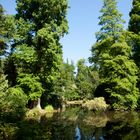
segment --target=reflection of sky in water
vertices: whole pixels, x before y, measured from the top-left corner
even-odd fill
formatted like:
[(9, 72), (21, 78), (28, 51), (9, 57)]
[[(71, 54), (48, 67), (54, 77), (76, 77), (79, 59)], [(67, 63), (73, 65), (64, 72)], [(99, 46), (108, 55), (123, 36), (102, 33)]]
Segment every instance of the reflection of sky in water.
[[(80, 130), (80, 127), (79, 129), (78, 124), (75, 129), (75, 140), (83, 140)], [(83, 139), (86, 140), (97, 140), (97, 139), (100, 140), (106, 140), (102, 137), (104, 136), (100, 136), (100, 137), (96, 139), (96, 138), (95, 136), (91, 137), (91, 136), (88, 137)]]
[(75, 140), (81, 140), (81, 135), (80, 130), (78, 126), (76, 126), (75, 131)]

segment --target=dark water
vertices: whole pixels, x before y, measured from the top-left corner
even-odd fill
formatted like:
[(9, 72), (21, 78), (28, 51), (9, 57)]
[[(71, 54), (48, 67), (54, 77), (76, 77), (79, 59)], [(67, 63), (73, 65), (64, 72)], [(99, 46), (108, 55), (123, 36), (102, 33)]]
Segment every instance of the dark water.
[(78, 108), (69, 108), (64, 112), (52, 114), (49, 114), (36, 120), (27, 120), (23, 122), (13, 123), (1, 123), (0, 128), (0, 140), (140, 140), (140, 113), (136, 112), (113, 112), (101, 113), (85, 112), (82, 110)]

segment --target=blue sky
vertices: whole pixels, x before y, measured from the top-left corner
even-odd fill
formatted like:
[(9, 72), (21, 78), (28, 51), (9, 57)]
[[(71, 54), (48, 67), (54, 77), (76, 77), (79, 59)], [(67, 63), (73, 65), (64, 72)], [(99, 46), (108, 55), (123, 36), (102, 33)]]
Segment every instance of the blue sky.
[[(69, 60), (73, 60), (75, 63), (76, 65), (77, 60), (81, 59), (82, 58), (87, 58), (89, 57), (91, 53), (90, 52), (91, 47), (95, 42), (96, 41), (95, 36), (95, 32), (99, 31), (100, 27), (99, 25), (98, 27), (98, 22), (99, 22), (98, 18), (100, 14), (99, 12), (102, 6), (102, 1), (104, 0), (69, 0), (69, 4), (70, 8), (68, 10), (68, 14), (67, 16), (69, 24), (69, 34), (67, 35), (62, 39), (61, 38), (61, 42), (63, 46), (63, 51), (64, 55), (63, 56), (65, 61), (68, 57)], [(123, 19), (126, 20), (125, 28), (126, 28), (128, 23), (129, 17), (129, 11), (131, 10), (132, 0), (117, 0), (118, 4), (118, 8), (119, 10), (123, 15)], [(0, 0), (0, 2), (6, 10), (8, 14), (15, 14), (15, 4), (14, 0)]]

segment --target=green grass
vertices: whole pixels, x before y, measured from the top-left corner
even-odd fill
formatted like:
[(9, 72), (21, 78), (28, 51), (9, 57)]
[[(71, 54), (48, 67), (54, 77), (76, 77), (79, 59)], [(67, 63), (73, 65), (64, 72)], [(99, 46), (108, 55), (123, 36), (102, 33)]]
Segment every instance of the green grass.
[(54, 109), (52, 105), (48, 105), (43, 109), (47, 112), (54, 112)]

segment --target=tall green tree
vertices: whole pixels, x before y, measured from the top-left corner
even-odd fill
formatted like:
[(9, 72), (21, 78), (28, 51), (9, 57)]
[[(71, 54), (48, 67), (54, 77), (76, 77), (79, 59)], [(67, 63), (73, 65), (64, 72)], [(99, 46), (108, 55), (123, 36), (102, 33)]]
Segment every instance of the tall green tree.
[[(133, 0), (132, 4), (132, 8), (129, 14), (130, 15), (129, 26), (128, 24), (129, 36), (128, 41), (130, 45), (132, 48), (132, 57), (137, 65), (139, 70), (138, 74), (138, 78), (139, 77), (137, 86), (140, 90), (140, 60), (139, 62), (140, 58), (140, 23), (139, 25), (140, 19), (140, 1), (138, 0)], [(139, 103), (140, 105), (140, 101), (139, 99)]]
[(77, 73), (75, 83), (76, 81), (77, 91), (81, 99), (90, 99), (94, 97), (94, 94), (93, 94), (95, 90), (96, 86), (97, 87), (99, 80), (98, 74), (97, 71), (91, 69), (91, 67), (88, 67), (86, 64), (86, 60), (84, 59), (80, 59), (77, 64)]
[[(5, 31), (6, 33), (4, 26), (5, 28), (4, 24), (5, 18), (4, 14), (4, 10), (1, 4), (0, 6), (0, 75), (1, 83), (3, 83), (3, 79), (5, 79), (5, 77), (3, 75), (3, 64), (1, 56), (4, 54), (5, 48), (5, 44), (6, 46), (4, 37)], [(1, 88), (5, 87), (6, 86), (1, 86)], [(2, 90), (3, 89), (0, 90), (1, 92)]]
[(124, 19), (123, 21), (121, 17), (122, 16), (117, 9), (117, 4), (116, 0), (104, 0), (103, 2), (103, 6), (101, 10), (100, 9), (101, 16), (99, 16), (99, 25), (102, 26), (99, 32), (96, 33), (96, 35), (97, 41), (101, 41), (111, 36), (115, 39), (113, 40), (118, 39), (118, 36), (119, 38), (121, 32), (123, 31), (123, 27), (122, 23), (124, 23)]
[(138, 89), (136, 88), (137, 80), (137, 67), (134, 62), (134, 61), (130, 59), (131, 51), (131, 47), (126, 43), (125, 38), (123, 35), (123, 21), (121, 18), (121, 14), (118, 12), (116, 2), (115, 0), (104, 0), (103, 6), (101, 10), (102, 15), (98, 18), (100, 19), (99, 25), (101, 25), (102, 26), (100, 31), (96, 34), (97, 40), (95, 44), (92, 48), (92, 58), (90, 59), (93, 63), (93, 65), (97, 65), (98, 70), (99, 68), (100, 80), (101, 78), (100, 83), (95, 93), (96, 96), (104, 96), (107, 102), (111, 104), (111, 106), (115, 109), (134, 109), (137, 107), (138, 93)]
[(130, 44), (132, 48), (132, 56), (135, 61), (135, 62), (139, 68), (140, 66), (140, 60), (139, 62), (140, 56), (140, 23), (139, 25), (140, 19), (140, 1), (138, 0), (133, 0), (132, 7), (132, 8), (129, 15), (130, 15), (130, 19), (128, 27), (129, 32), (130, 30), (131, 35), (131, 39)]
[(129, 14), (130, 16), (129, 27), (129, 31), (131, 31), (135, 33), (135, 34), (139, 34), (140, 30), (140, 23), (139, 25), (140, 17), (139, 13), (140, 11), (140, 1), (138, 0), (133, 0), (132, 7), (132, 8)]
[(74, 100), (79, 98), (77, 91), (76, 93), (77, 88), (75, 82), (75, 67), (72, 61), (71, 63), (67, 60), (65, 63), (64, 61), (60, 69), (60, 75), (57, 79), (55, 86), (55, 90), (56, 94), (65, 99), (66, 100)]
[(14, 21), (13, 23), (14, 19), (13, 16), (9, 15), (7, 15), (5, 14), (5, 10), (3, 8), (1, 4), (0, 5), (0, 56), (7, 55), (8, 53), (8, 51), (7, 50), (12, 40), (14, 28)]
[[(62, 36), (63, 37), (66, 32), (67, 34), (68, 27), (66, 17), (67, 9), (68, 7), (67, 0), (23, 0), (16, 0), (17, 6), (17, 12), (16, 16), (17, 24), (16, 34), (14, 37), (14, 43), (13, 48), (14, 51), (12, 55), (17, 71), (17, 77), (16, 79), (17, 83), (20, 87), (22, 86), (25, 88), (22, 88), (26, 94), (28, 89), (28, 93), (37, 92), (36, 96), (34, 96), (33, 100), (36, 100), (41, 97), (43, 93), (47, 93), (44, 95), (47, 95), (52, 92), (54, 87), (54, 83), (56, 79), (59, 74), (59, 68), (62, 62), (62, 47), (59, 42)], [(38, 86), (34, 85), (32, 86), (33, 82), (32, 81), (36, 82)], [(31, 87), (37, 87), (32, 89)], [(25, 87), (26, 84), (26, 89)]]
[[(6, 15), (5, 12), (5, 11), (2, 6), (1, 4), (0, 7), (0, 61), (4, 61), (2, 63), (8, 62), (4, 60), (8, 58), (6, 57), (9, 56), (11, 52), (10, 49), (10, 48), (13, 43), (13, 38), (15, 31), (15, 25), (14, 16), (10, 15)], [(4, 64), (2, 69), (5, 70), (2, 72), (7, 74), (7, 72), (5, 71), (13, 69), (12, 68), (12, 67), (6, 69), (5, 65)], [(7, 77), (8, 81), (9, 79), (9, 74)], [(11, 75), (14, 75), (14, 73), (11, 73)], [(13, 78), (12, 76), (11, 80)], [(9, 84), (9, 81), (8, 82)]]
[[(6, 59), (10, 52), (8, 49), (12, 43), (13, 38), (14, 26), (14, 20), (13, 16), (7, 15), (4, 12), (4, 10), (2, 6), (0, 4), (0, 116), (1, 120), (6, 119), (8, 116), (8, 120), (11, 119), (13, 123), (14, 120), (12, 119), (17, 119), (22, 118), (25, 112), (25, 106), (27, 102), (26, 102), (27, 100), (26, 95), (22, 94), (23, 93), (22, 89), (18, 88), (9, 88), (7, 77), (5, 74), (5, 69), (4, 67)], [(7, 68), (10, 69), (11, 69), (11, 67)]]
[(5, 10), (3, 8), (1, 4), (0, 5), (0, 92), (3, 93), (1, 92), (6, 92), (8, 88), (8, 80), (7, 82), (6, 77), (4, 73), (4, 64), (5, 58), (7, 54), (8, 44), (9, 43), (12, 36), (12, 33), (9, 32), (11, 32), (13, 28), (13, 23), (12, 25), (13, 19), (13, 17), (5, 14)]
[(101, 59), (102, 53), (107, 52), (109, 48), (107, 43), (106, 45), (105, 43), (104, 47), (98, 47), (101, 45), (97, 45), (104, 40), (108, 38), (113, 37), (113, 42), (111, 43), (114, 43), (116, 39), (118, 39), (123, 30), (123, 26), (122, 23), (124, 23), (124, 19), (123, 21), (121, 17), (122, 16), (117, 9), (117, 4), (116, 0), (103, 0), (103, 5), (101, 11), (100, 9), (101, 16), (99, 16), (99, 23), (98, 23), (101, 27), (100, 31), (96, 33), (96, 37), (97, 41), (96, 42), (91, 49), (92, 57), (89, 58), (90, 62), (95, 64), (93, 65), (97, 67), (95, 68), (100, 68), (101, 70), (101, 66), (100, 66), (102, 61)]
[(140, 1), (138, 0), (133, 0), (132, 7), (132, 8), (129, 15), (130, 15), (130, 19), (128, 29), (131, 33), (131, 44), (130, 44), (132, 47), (133, 54), (133, 58), (138, 66), (139, 68), (140, 66), (140, 60), (139, 62), (140, 56), (140, 23), (139, 25), (140, 19), (140, 13), (139, 15), (140, 11)]
[(1, 4), (0, 6), (0, 30), (1, 28), (0, 33), (0, 54), (1, 56), (4, 52), (6, 47), (5, 40), (4, 36), (6, 31), (5, 30), (5, 26), (4, 25), (5, 19), (4, 10)]

